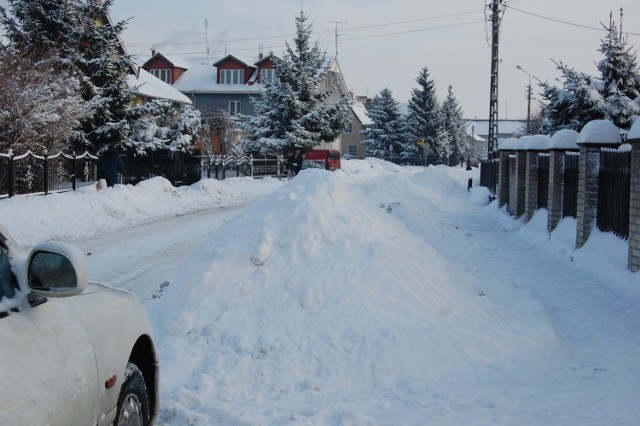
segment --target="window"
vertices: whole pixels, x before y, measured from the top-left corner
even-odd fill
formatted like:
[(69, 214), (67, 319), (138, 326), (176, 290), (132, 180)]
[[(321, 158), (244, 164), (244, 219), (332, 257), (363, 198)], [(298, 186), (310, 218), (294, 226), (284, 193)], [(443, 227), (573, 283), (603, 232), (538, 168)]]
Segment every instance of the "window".
[(240, 101), (230, 101), (229, 104), (229, 113), (231, 116), (235, 115), (240, 114)]
[(344, 131), (347, 133), (352, 133), (353, 131), (353, 125), (350, 121), (345, 127)]
[(353, 144), (349, 144), (351, 145), (348, 145), (348, 154), (352, 155), (353, 156), (357, 156), (357, 145)]
[(220, 71), (220, 84), (244, 84), (244, 70), (240, 69), (224, 69)]
[(172, 70), (170, 69), (153, 69), (151, 70), (150, 70), (152, 75), (153, 75), (157, 78), (168, 84), (172, 84)]
[(261, 81), (262, 83), (269, 82), (273, 82), (274, 80), (275, 74), (274, 69), (262, 69), (261, 72)]

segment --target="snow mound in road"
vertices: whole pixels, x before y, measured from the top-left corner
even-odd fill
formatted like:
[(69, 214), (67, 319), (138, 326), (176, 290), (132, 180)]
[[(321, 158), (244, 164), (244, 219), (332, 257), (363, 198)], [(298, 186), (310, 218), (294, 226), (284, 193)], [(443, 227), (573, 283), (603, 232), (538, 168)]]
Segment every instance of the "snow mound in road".
[(504, 317), (497, 318), (489, 300), (472, 285), (460, 284), (460, 278), (451, 276), (457, 269), (392, 215), (387, 206), (378, 206), (334, 173), (308, 169), (267, 197), (263, 198), (221, 228), (191, 256), (163, 297), (149, 306), (159, 338), (164, 392), (181, 409), (190, 404), (199, 411), (232, 413), (252, 425), (280, 418), (295, 422), (295, 413), (307, 412), (306, 422), (328, 424), (351, 404), (368, 407), (353, 412), (376, 412), (372, 418), (349, 418), (354, 424), (395, 417), (389, 401), (404, 401), (396, 407), (407, 419), (407, 400), (415, 405), (417, 421), (424, 396), (437, 393), (439, 384), (455, 382), (463, 377), (482, 377), (492, 369), (492, 365), (506, 361), (515, 351), (526, 351), (551, 338), (538, 330), (511, 332)]

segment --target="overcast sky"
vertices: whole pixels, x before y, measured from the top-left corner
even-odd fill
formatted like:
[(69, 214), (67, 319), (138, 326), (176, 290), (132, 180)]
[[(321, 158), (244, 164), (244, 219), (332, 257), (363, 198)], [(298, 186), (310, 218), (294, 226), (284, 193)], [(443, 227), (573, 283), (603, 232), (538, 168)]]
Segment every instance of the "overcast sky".
[[(115, 0), (111, 12), (114, 21), (128, 20), (128, 29), (122, 34), (126, 47), (141, 63), (148, 59), (152, 47), (165, 54), (193, 53), (202, 56), (206, 55), (205, 19), (211, 54), (215, 56), (231, 53), (247, 56), (257, 55), (261, 43), (265, 52), (281, 53), (285, 39), (291, 41), (295, 32), (295, 18), (302, 6), (313, 24), (314, 36), (332, 56), (335, 52), (335, 28), (338, 21), (338, 56), (347, 86), (356, 94), (373, 96), (388, 86), (398, 101), (407, 102), (420, 70), (426, 66), (435, 82), (440, 102), (445, 98), (448, 86), (452, 85), (455, 94), (467, 118), (488, 118), (490, 82), (490, 26), (485, 21), (485, 4), (492, 0), (458, 0), (452, 1), (408, 0), (241, 0), (222, 2), (206, 0)], [(526, 92), (529, 77), (515, 66), (519, 65), (535, 77), (552, 80), (559, 76), (552, 59), (566, 63), (578, 70), (597, 75), (595, 63), (603, 57), (598, 50), (604, 33), (599, 22), (608, 23), (610, 10), (618, 23), (620, 18), (620, 7), (624, 8), (623, 31), (628, 33), (629, 44), (637, 48), (640, 44), (640, 0), (505, 0), (507, 7), (501, 23), (499, 85), (499, 118), (525, 118), (527, 109)], [(532, 108), (540, 104), (534, 100)]]

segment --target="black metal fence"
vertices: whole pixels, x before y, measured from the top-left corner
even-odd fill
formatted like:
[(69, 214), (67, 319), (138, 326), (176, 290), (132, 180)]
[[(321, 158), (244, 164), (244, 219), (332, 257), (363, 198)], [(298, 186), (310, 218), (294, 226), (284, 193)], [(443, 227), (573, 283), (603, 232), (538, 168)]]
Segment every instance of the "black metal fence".
[(80, 187), (96, 184), (96, 173), (97, 157), (86, 152), (80, 156), (61, 153), (52, 156), (44, 155), (37, 155), (30, 152), (17, 156), (10, 154), (0, 154), (0, 199), (17, 195), (32, 194), (45, 194), (71, 190), (75, 190)]
[(563, 200), (562, 217), (570, 217), (577, 218), (578, 185), (579, 179), (579, 153), (567, 152), (564, 157), (564, 170), (563, 193)]
[(537, 197), (537, 204), (538, 208), (547, 208), (548, 204), (549, 184), (549, 174), (550, 154), (539, 154), (537, 157), (537, 163), (538, 171), (537, 176), (538, 180)]
[(597, 222), (598, 229), (604, 232), (611, 232), (622, 238), (628, 238), (629, 232), (630, 181), (631, 175), (631, 152), (608, 149), (602, 149), (600, 161), (598, 193)]
[[(277, 157), (257, 156), (253, 157), (211, 156), (159, 150), (140, 155), (129, 152), (122, 155), (125, 168), (121, 183), (134, 185), (144, 180), (157, 176), (164, 177), (176, 186), (193, 184), (204, 177), (208, 178), (223, 179), (227, 177), (249, 176), (259, 178), (267, 176), (280, 177), (284, 175), (283, 162)], [(61, 153), (51, 156), (28, 153), (22, 155), (0, 154), (0, 198), (29, 194), (44, 194), (74, 190), (81, 187), (93, 185), (97, 182), (97, 167), (98, 157), (87, 152), (79, 156)]]
[(181, 152), (165, 150), (149, 151), (143, 155), (138, 155), (128, 152), (123, 155), (123, 160), (125, 164), (125, 170), (122, 183), (134, 185), (144, 180), (157, 176), (163, 177), (170, 181), (174, 186), (189, 185), (200, 180), (202, 176), (202, 156), (198, 155), (186, 154)]

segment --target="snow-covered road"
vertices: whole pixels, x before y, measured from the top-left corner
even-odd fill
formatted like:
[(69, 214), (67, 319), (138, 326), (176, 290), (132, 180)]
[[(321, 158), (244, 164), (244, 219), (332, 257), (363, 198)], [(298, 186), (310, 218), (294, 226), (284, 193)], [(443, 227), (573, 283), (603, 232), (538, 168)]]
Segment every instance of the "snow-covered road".
[(89, 276), (94, 281), (104, 282), (133, 292), (145, 303), (155, 297), (160, 297), (166, 286), (170, 284), (179, 268), (187, 257), (210, 235), (230, 218), (245, 210), (249, 203), (241, 203), (236, 205), (220, 207), (184, 214), (84, 239), (69, 242), (81, 248), (86, 255), (86, 264)]

